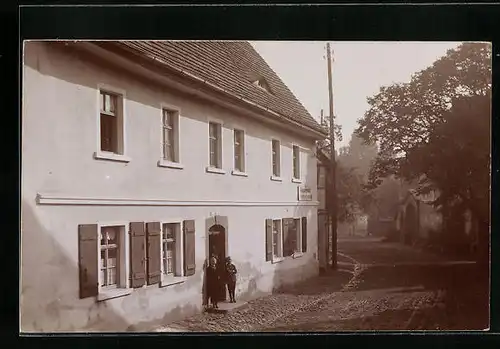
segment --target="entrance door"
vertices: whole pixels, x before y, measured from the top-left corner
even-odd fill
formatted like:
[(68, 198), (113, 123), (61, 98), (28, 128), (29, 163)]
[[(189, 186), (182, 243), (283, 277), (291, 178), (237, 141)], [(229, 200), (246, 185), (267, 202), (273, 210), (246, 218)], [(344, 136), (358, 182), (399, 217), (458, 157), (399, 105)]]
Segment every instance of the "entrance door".
[[(216, 224), (212, 226), (209, 230), (209, 257), (215, 256), (218, 261), (218, 267), (219, 275), (223, 276), (225, 267), (225, 259), (227, 255), (226, 246), (226, 233), (225, 228), (221, 225)], [(219, 287), (220, 291), (219, 297), (219, 301), (225, 301), (227, 297), (225, 283), (221, 282)]]

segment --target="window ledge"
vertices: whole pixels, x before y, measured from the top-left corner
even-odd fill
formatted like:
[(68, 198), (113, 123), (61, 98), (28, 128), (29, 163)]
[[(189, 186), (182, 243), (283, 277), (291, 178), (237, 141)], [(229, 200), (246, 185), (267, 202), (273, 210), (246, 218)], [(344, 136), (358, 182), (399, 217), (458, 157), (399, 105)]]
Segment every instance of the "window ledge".
[(285, 258), (283, 257), (273, 257), (272, 261), (272, 265), (273, 264), (279, 263), (285, 260)]
[(302, 182), (302, 180), (301, 179), (293, 178), (292, 177), (292, 181), (293, 183), (297, 183), (301, 184)]
[(270, 177), (271, 181), (275, 181), (282, 182), (282, 178), (277, 176), (274, 176), (274, 175)]
[(293, 255), (294, 260), (295, 258), (299, 258), (305, 255), (304, 254), (303, 252), (295, 252)]
[(226, 171), (222, 169), (209, 166), (206, 167), (206, 172), (208, 173), (225, 174), (226, 174)]
[(99, 294), (97, 296), (97, 301), (103, 301), (115, 298), (126, 296), (132, 293), (133, 289), (131, 288), (119, 288), (115, 289), (105, 290), (100, 290)]
[(248, 174), (244, 172), (236, 171), (238, 170), (233, 170), (231, 173), (232, 175), (237, 176), (248, 177)]
[(105, 160), (107, 160), (119, 162), (123, 162), (127, 163), (131, 161), (131, 158), (127, 156), (119, 154), (107, 152), (98, 151), (94, 153), (94, 159)]
[(163, 279), (162, 279), (160, 283), (160, 287), (164, 287), (179, 284), (184, 283), (188, 278), (189, 277), (183, 276), (170, 276)]
[(157, 164), (158, 167), (162, 167), (176, 169), (184, 169), (184, 165), (180, 163), (170, 161), (162, 159), (160, 159)]

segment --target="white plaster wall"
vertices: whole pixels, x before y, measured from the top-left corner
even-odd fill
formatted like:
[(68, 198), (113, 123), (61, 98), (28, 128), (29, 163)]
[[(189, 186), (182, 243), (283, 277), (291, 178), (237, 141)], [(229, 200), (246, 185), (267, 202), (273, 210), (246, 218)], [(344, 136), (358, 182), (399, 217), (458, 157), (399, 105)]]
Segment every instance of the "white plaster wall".
[[(115, 330), (191, 314), (201, 309), (202, 266), (205, 258), (205, 221), (212, 211), (229, 218), (229, 253), (241, 271), (238, 292), (244, 294), (251, 289), (249, 297), (271, 290), (280, 283), (296, 281), (317, 274), (317, 222), (316, 207), (309, 206), (269, 207), (156, 207), (41, 205), (35, 203), (36, 193), (59, 195), (63, 197), (129, 198), (134, 199), (293, 201), (297, 200), (297, 184), (291, 182), (292, 168), (291, 142), (298, 143), (305, 149), (301, 154), (301, 172), (306, 185), (313, 189), (313, 200), (316, 200), (316, 164), (312, 142), (294, 139), (285, 133), (202, 102), (179, 97), (172, 92), (134, 80), (122, 73), (117, 73), (80, 60), (78, 56), (43, 43), (31, 42), (25, 46), (25, 66), (23, 71), (22, 158), (21, 329), (27, 331)], [(92, 298), (80, 300), (78, 296), (78, 251), (77, 224), (124, 221), (159, 221), (172, 218), (196, 219), (196, 239), (197, 273), (183, 284), (161, 288), (155, 285), (136, 290), (129, 296), (97, 303)], [(92, 159), (97, 147), (97, 86), (100, 82), (126, 90), (127, 155), (133, 159), (127, 164)], [(265, 261), (265, 218), (308, 217), (308, 251), (304, 256), (274, 264)], [(186, 167), (182, 170), (159, 168), (156, 164), (160, 157), (161, 102), (181, 107), (181, 161)], [(204, 173), (208, 162), (208, 117), (214, 117), (223, 121), (223, 168), (228, 172), (224, 175)], [(246, 131), (246, 177), (232, 177), (232, 137), (231, 128), (236, 125)], [(271, 182), (271, 137), (282, 139), (282, 182)]]
[[(316, 187), (316, 161), (313, 153), (314, 143), (289, 137), (285, 132), (269, 128), (261, 123), (228, 112), (217, 107), (174, 95), (172, 91), (162, 90), (152, 85), (129, 78), (123, 73), (112, 72), (79, 60), (77, 55), (54, 49), (43, 43), (26, 43), (25, 54), (23, 114), (23, 169), (25, 173), (38, 175), (24, 177), (24, 189), (33, 192), (92, 197), (154, 198), (185, 200), (202, 199), (295, 201), (297, 184), (291, 182), (292, 170), (292, 143), (297, 143), (303, 147), (301, 154), (301, 172), (306, 184), (312, 188)], [(98, 124), (97, 87), (100, 82), (126, 91), (126, 142), (127, 154), (133, 159), (128, 163), (119, 163), (92, 159), (98, 145)], [(180, 133), (180, 161), (185, 166), (184, 171), (157, 167), (161, 154), (161, 106), (162, 102), (181, 107)], [(228, 172), (225, 176), (204, 173), (208, 162), (208, 121), (211, 117), (223, 121), (223, 168)], [(232, 130), (234, 126), (243, 128), (246, 132), (246, 167), (248, 178), (233, 176), (229, 173), (233, 168), (233, 137)], [(281, 183), (269, 180), (272, 170), (271, 137), (277, 137), (282, 140)], [(178, 183), (190, 183), (188, 188)], [(317, 200), (315, 190), (312, 199)]]

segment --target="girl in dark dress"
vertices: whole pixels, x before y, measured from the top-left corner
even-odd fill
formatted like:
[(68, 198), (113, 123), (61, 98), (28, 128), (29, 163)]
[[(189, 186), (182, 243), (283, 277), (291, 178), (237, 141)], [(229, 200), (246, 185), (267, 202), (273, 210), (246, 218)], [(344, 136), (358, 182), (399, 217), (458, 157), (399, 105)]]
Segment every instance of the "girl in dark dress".
[(206, 270), (207, 284), (207, 288), (208, 304), (212, 304), (213, 308), (218, 309), (218, 286), (220, 283), (220, 275), (218, 271), (217, 264), (217, 258), (211, 257), (209, 261), (209, 265)]
[(226, 258), (225, 272), (226, 276), (225, 276), (227, 287), (229, 292), (230, 300), (231, 304), (236, 302), (235, 297), (235, 292), (236, 278), (237, 270), (235, 266), (232, 262), (230, 257)]

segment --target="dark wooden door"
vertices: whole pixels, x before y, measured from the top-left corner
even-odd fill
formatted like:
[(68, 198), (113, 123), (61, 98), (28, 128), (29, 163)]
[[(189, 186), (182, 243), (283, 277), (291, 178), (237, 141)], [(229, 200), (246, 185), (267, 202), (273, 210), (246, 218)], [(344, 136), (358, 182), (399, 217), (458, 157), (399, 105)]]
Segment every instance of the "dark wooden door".
[(220, 277), (219, 288), (219, 296), (218, 301), (225, 301), (227, 298), (227, 291), (225, 286), (225, 282), (224, 278), (225, 274), (225, 259), (227, 255), (226, 246), (226, 240), (225, 235), (226, 233), (224, 227), (217, 225), (210, 228), (209, 235), (209, 255), (211, 258), (214, 254), (218, 261), (217, 270)]

